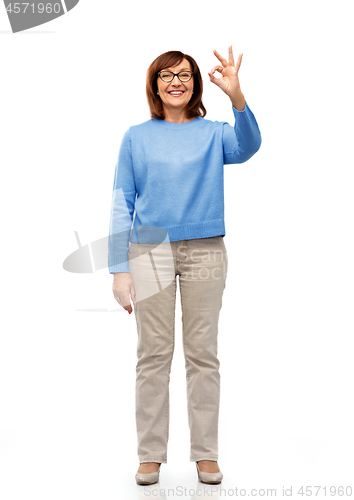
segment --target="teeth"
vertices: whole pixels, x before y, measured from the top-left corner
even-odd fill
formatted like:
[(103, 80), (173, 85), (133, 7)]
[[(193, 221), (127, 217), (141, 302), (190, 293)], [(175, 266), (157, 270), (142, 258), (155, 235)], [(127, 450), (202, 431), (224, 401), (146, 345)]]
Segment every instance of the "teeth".
[(171, 92), (168, 93), (178, 95), (180, 94), (183, 94), (183, 92), (181, 91), (175, 91)]

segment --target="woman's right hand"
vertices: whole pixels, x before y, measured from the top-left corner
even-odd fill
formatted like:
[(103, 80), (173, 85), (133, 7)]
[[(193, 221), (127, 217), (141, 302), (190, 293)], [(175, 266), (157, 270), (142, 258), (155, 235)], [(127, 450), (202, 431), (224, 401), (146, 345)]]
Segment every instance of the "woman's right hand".
[(130, 299), (130, 295), (134, 302), (136, 301), (134, 285), (131, 277), (130, 273), (114, 273), (114, 278), (112, 290), (115, 298), (120, 305), (131, 314), (132, 310)]

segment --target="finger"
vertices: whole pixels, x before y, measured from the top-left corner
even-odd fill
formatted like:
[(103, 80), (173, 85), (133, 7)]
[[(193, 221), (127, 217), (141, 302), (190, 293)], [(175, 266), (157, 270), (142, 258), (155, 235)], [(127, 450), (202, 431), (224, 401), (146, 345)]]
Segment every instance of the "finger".
[(214, 65), (210, 71), (211, 74), (214, 74), (215, 71), (217, 71), (222, 74), (222, 72), (224, 69), (223, 67), (219, 65), (215, 65), (215, 67)]
[(129, 312), (129, 315), (132, 311), (132, 307), (131, 307), (129, 299), (128, 300), (128, 304), (126, 304), (127, 300), (123, 298), (115, 296), (115, 298), (121, 307), (122, 307)]
[(237, 74), (240, 67), (242, 60), (242, 58), (243, 54), (240, 54), (237, 61), (235, 66), (236, 70)]
[(220, 87), (220, 82), (221, 78), (217, 78), (213, 75), (210, 73), (208, 73), (209, 77), (210, 77), (210, 81)]
[(136, 302), (136, 298), (135, 289), (133, 288), (132, 287), (130, 293), (132, 301), (135, 302)]
[(229, 63), (233, 65), (233, 66), (235, 65), (234, 60), (232, 48), (232, 45), (230, 45), (229, 48)]
[(124, 308), (129, 307), (130, 307), (130, 301), (129, 296), (124, 296), (121, 298), (121, 302)]
[(122, 307), (131, 314), (132, 310), (132, 309), (129, 298), (128, 297), (124, 297), (122, 301)]
[(229, 65), (228, 61), (224, 58), (214, 49), (213, 51), (216, 57), (220, 60), (221, 64), (225, 67)]

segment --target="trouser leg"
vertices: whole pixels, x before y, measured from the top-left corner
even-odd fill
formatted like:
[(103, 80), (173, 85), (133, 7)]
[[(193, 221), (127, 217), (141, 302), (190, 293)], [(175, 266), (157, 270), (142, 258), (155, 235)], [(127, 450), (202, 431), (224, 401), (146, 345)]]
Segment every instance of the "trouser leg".
[(183, 334), (183, 346), (184, 350), (187, 384), (188, 418), (190, 433), (190, 461), (209, 460), (218, 460), (218, 426), (220, 391), (220, 384), (219, 361), (217, 355), (217, 343), (219, 314), (222, 304), (222, 297), (226, 282), (227, 266), (227, 255), (222, 236), (218, 237), (183, 241), (184, 247), (180, 253), (187, 256), (178, 260), (178, 267), (181, 297)]
[[(163, 257), (163, 252), (155, 257), (155, 263), (158, 270), (158, 276), (151, 265), (151, 257), (154, 253), (150, 254), (146, 252), (143, 256), (130, 261), (130, 273), (132, 277), (137, 300), (133, 307), (136, 319), (138, 336), (137, 349), (136, 382), (136, 422), (139, 462), (167, 462), (167, 448), (169, 433), (169, 386), (171, 365), (174, 351), (176, 284), (176, 279), (173, 266), (167, 264)], [(133, 245), (133, 253), (137, 251), (137, 245)], [(129, 252), (131, 258), (139, 256)], [(144, 251), (148, 245), (143, 246)]]

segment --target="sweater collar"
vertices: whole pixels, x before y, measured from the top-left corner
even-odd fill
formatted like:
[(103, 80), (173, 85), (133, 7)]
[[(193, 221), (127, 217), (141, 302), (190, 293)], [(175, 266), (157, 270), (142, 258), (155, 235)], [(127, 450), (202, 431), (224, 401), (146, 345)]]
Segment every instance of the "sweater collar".
[(195, 125), (199, 123), (203, 118), (199, 116), (195, 118), (188, 122), (180, 123), (175, 123), (164, 120), (158, 119), (155, 118), (151, 119), (153, 123), (165, 128), (170, 129), (183, 129), (188, 128)]

